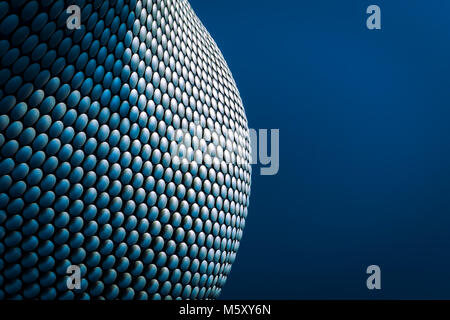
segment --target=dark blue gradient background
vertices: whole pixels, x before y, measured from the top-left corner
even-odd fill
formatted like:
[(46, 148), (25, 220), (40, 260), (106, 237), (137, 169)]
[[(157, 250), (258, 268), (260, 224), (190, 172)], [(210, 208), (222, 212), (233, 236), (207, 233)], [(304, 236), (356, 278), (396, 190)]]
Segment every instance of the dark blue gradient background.
[[(305, 1), (232, 0), (222, 1), (191, 0), (192, 6), (219, 46), (232, 71), (242, 96), (251, 128), (280, 128), (280, 170), (277, 176), (260, 176), (258, 167), (254, 165), (249, 215), (237, 259), (220, 298), (278, 299), (357, 298), (450, 298), (450, 0), (395, 1), (327, 0)], [(366, 267), (371, 264), (380, 265), (382, 272), (382, 291), (369, 291), (366, 287)], [(382, 31), (369, 31), (366, 27), (366, 8), (371, 4), (380, 5), (382, 13)]]

